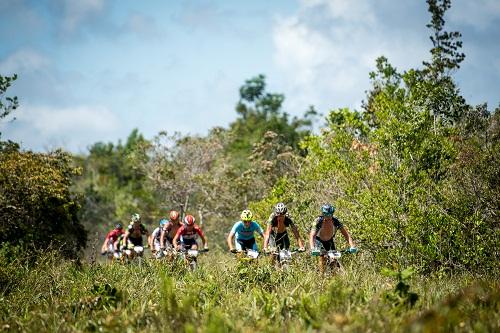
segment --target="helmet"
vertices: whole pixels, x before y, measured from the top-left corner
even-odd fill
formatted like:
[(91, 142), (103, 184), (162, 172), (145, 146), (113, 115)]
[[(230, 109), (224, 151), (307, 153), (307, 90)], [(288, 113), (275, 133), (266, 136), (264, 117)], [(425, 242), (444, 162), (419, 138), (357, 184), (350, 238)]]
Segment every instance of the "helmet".
[(121, 223), (117, 223), (115, 226), (115, 229), (122, 229), (123, 228)]
[(251, 221), (253, 217), (253, 215), (251, 211), (249, 210), (243, 210), (240, 217), (242, 221)]
[(132, 215), (131, 220), (132, 223), (137, 222), (138, 222), (142, 219), (141, 218), (139, 214), (136, 213)]
[(328, 203), (327, 203), (323, 205), (322, 204), (321, 211), (324, 217), (325, 216), (333, 216), (334, 210), (335, 212), (335, 207), (333, 206)]
[(186, 215), (184, 218), (184, 222), (186, 226), (190, 226), (194, 225), (195, 221), (195, 220), (194, 216), (190, 215)]
[(287, 208), (285, 204), (281, 202), (275, 206), (275, 210), (277, 214), (283, 215), (287, 213)]
[(170, 210), (169, 217), (171, 221), (177, 221), (179, 218), (179, 212), (174, 210), (172, 210), (171, 212)]
[(159, 222), (160, 227), (161, 227), (167, 223), (168, 221), (165, 219), (161, 219)]

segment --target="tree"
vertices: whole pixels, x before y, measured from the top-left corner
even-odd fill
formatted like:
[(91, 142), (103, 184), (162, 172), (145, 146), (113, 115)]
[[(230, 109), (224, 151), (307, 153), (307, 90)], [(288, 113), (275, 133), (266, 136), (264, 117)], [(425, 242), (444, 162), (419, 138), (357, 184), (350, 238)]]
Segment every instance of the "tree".
[[(7, 90), (11, 85), (13, 81), (17, 80), (17, 76), (15, 73), (12, 77), (8, 77), (0, 75), (0, 119), (4, 118), (7, 116), (19, 106), (17, 96), (12, 97), (4, 97)], [(4, 103), (4, 98), (6, 99)]]
[(76, 257), (81, 249), (85, 247), (87, 236), (85, 231), (77, 216), (80, 207), (76, 196), (70, 190), (73, 177), (81, 171), (71, 166), (72, 160), (70, 155), (61, 151), (57, 151), (46, 154), (39, 154), (30, 152), (10, 151), (0, 152), (0, 218), (3, 230), (0, 241), (14, 245), (20, 245), (26, 249), (43, 250), (49, 248), (60, 250), (65, 257)]
[(299, 144), (300, 140), (310, 133), (310, 128), (312, 124), (312, 120), (318, 113), (311, 107), (305, 114), (303, 118), (293, 117), (291, 120), (289, 114), (281, 110), (284, 99), (283, 94), (270, 93), (266, 92), (266, 85), (264, 75), (259, 75), (251, 79), (246, 80), (244, 85), (240, 89), (240, 99), (237, 104), (236, 111), (240, 117), (230, 124), (229, 130), (231, 135), (230, 143), (227, 148), (227, 150), (235, 164), (241, 170), (246, 170), (249, 166), (248, 156), (252, 153), (253, 145), (262, 139), (266, 132), (271, 131), (280, 135), (294, 151), (300, 151)]
[(308, 153), (298, 175), (283, 182), (277, 182), (269, 195), (256, 206), (279, 199), (290, 203), (291, 213), (297, 215), (298, 224), (307, 227), (307, 221), (301, 216), (312, 216), (323, 201), (332, 201), (338, 206), (338, 215), (352, 231), (361, 247), (372, 251), (374, 258), (385, 264), (414, 265), (423, 270), (450, 269), (488, 270), (495, 267), (498, 253), (498, 212), (499, 202), (498, 183), (499, 175), (498, 114), (490, 115), (484, 106), (471, 108), (460, 94), (451, 76), (452, 71), (457, 69), (464, 57), (460, 50), (459, 32), (448, 33), (444, 29), (444, 13), (450, 6), (450, 1), (429, 1), (429, 12), (433, 15), (429, 27), (433, 29), (431, 54), (432, 62), (424, 62), (424, 69), (411, 69), (401, 73), (384, 57), (377, 59), (376, 70), (370, 74), (372, 85), (362, 112), (345, 109), (331, 111), (327, 118), (328, 126), (319, 135), (306, 138), (301, 145)]
[(142, 147), (150, 143), (135, 129), (130, 133), (124, 145), (119, 140), (118, 144), (98, 142), (89, 147), (89, 155), (76, 157), (75, 162), (83, 168), (83, 176), (76, 180), (76, 187), (78, 191), (84, 193), (84, 203), (81, 212), (81, 219), (84, 224), (92, 233), (96, 231), (104, 232), (105, 229), (118, 222), (125, 223), (129, 220), (132, 213), (137, 212), (141, 213), (145, 222), (158, 219), (158, 212), (156, 206), (156, 200), (154, 192), (150, 192), (145, 183), (147, 174), (138, 166), (149, 158), (143, 154)]
[[(5, 118), (13, 111), (17, 109), (19, 105), (17, 96), (11, 97), (5, 97), (6, 91), (17, 78), (17, 75), (12, 75), (14, 76), (8, 77), (0, 75), (0, 121)], [(19, 150), (19, 145), (11, 141), (3, 142), (5, 141), (0, 140), (0, 151), (5, 150)], [(0, 133), (0, 138), (1, 140), (1, 131)]]

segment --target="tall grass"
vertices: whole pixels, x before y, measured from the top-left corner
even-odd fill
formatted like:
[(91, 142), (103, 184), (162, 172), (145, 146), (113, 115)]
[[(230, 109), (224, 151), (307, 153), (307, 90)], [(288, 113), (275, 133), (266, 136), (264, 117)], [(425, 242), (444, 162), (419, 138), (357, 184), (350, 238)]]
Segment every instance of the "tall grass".
[[(410, 332), (465, 331), (492, 332), (500, 329), (499, 282), (496, 277), (479, 277), (469, 274), (424, 276), (415, 274), (401, 280), (383, 273), (373, 265), (368, 253), (344, 258), (344, 272), (333, 276), (319, 274), (315, 258), (305, 255), (297, 256), (292, 266), (285, 270), (275, 269), (265, 257), (254, 263), (244, 263), (225, 253), (215, 252), (199, 258), (199, 270), (191, 272), (180, 262), (145, 260), (142, 265), (100, 264), (93, 265), (63, 260), (55, 253), (47, 253), (28, 265), (19, 260), (7, 260), (6, 255), (1, 256), (0, 281), (16, 280), (4, 289), (0, 297), (0, 329), (5, 331), (58, 332), (87, 331), (154, 332), (290, 332), (317, 331), (340, 332), (369, 332), (404, 331)], [(413, 305), (405, 300), (411, 292), (419, 297)]]

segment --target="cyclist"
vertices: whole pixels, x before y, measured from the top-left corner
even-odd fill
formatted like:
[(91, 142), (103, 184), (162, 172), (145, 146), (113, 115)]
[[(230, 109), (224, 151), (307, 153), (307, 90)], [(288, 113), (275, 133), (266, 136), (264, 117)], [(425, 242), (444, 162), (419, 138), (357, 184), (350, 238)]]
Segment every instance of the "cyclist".
[(293, 221), (287, 213), (287, 208), (285, 204), (280, 202), (275, 207), (274, 212), (270, 216), (268, 220), (265, 234), (264, 243), (264, 250), (268, 249), (270, 238), (273, 238), (276, 246), (278, 250), (284, 249), (288, 250), (290, 247), (290, 241), (287, 230), (288, 227), (291, 227), (293, 234), (297, 241), (299, 247), (299, 251), (304, 251), (304, 245), (301, 238), (297, 227)]
[(184, 218), (184, 225), (179, 228), (174, 236), (172, 244), (174, 244), (177, 250), (182, 248), (187, 249), (193, 249), (193, 250), (198, 248), (197, 239), (198, 234), (203, 242), (204, 249), (208, 251), (208, 243), (206, 238), (203, 232), (198, 225), (195, 224), (195, 220), (194, 216), (190, 215), (186, 215)]
[[(309, 239), (311, 250), (313, 255), (320, 254), (318, 249), (322, 249), (326, 251), (335, 250), (335, 245), (334, 238), (337, 230), (340, 230), (343, 236), (348, 243), (350, 247), (348, 251), (351, 253), (356, 253), (357, 251), (353, 240), (346, 228), (337, 218), (333, 216), (335, 209), (335, 207), (328, 203), (321, 206), (321, 214), (315, 221), (311, 230)], [(324, 267), (325, 259), (322, 255), (321, 260), (321, 267)]]
[(127, 249), (132, 248), (136, 246), (143, 246), (143, 240), (142, 235), (149, 237), (149, 233), (141, 222), (141, 218), (139, 214), (136, 213), (132, 215), (131, 222), (128, 227), (124, 235), (123, 240), (123, 246)]
[(159, 254), (161, 257), (161, 252), (160, 250), (165, 247), (163, 242), (162, 244), (161, 239), (161, 237), (160, 237), (165, 225), (166, 225), (167, 221), (166, 219), (161, 219), (159, 223), (159, 227), (155, 228), (148, 240), (148, 242), (149, 246), (153, 253), (154, 254)]
[(160, 237), (160, 243), (163, 247), (163, 250), (167, 246), (173, 246), (173, 239), (176, 234), (178, 230), (182, 225), (182, 220), (181, 222), (179, 211), (172, 210), (169, 214), (169, 221), (165, 224)]
[(258, 250), (254, 235), (256, 231), (261, 237), (265, 237), (264, 236), (263, 230), (257, 222), (252, 220), (253, 219), (253, 215), (250, 210), (243, 210), (240, 216), (241, 220), (235, 223), (232, 228), (227, 238), (227, 243), (229, 248), (231, 252), (234, 252), (233, 242), (233, 238), (235, 238), (235, 246), (237, 251), (243, 251), (249, 249), (256, 251)]
[(124, 233), (122, 225), (119, 223), (117, 224), (116, 224), (114, 229), (109, 232), (106, 237), (101, 249), (101, 254), (104, 255), (107, 253), (111, 254), (117, 252), (119, 248), (115, 246), (115, 243), (119, 236), (123, 234)]

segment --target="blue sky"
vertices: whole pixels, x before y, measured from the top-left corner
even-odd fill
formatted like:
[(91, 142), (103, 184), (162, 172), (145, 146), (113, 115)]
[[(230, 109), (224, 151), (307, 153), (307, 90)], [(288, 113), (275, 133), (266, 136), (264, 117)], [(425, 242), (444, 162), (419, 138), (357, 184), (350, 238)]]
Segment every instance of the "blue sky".
[[(150, 139), (160, 131), (205, 134), (212, 126), (226, 126), (237, 117), (234, 108), (238, 98), (238, 90), (245, 80), (261, 73), (267, 76), (268, 91), (282, 93), (286, 96), (284, 110), (299, 117), (312, 104), (322, 113), (337, 107), (359, 108), (369, 86), (368, 74), (378, 56), (384, 55), (400, 70), (418, 67), (429, 58), (429, 31), (424, 25), (430, 20), (425, 1), (367, 0), (252, 1), (192, 0), (177, 1), (93, 0), (0, 0), (0, 73), (5, 76), (16, 72), (19, 77), (7, 94), (19, 96), (21, 108), (15, 112), (16, 121), (2, 120), (0, 126), (2, 138), (21, 142), (24, 148), (43, 151), (61, 147), (74, 152), (85, 152), (88, 146), (98, 141), (113, 142), (126, 138), (134, 127)], [(463, 94), (471, 105), (487, 101), (491, 110), (499, 105), (500, 96), (500, 0), (455, 0), (446, 17), (448, 30), (462, 31), (466, 59), (455, 76)]]

